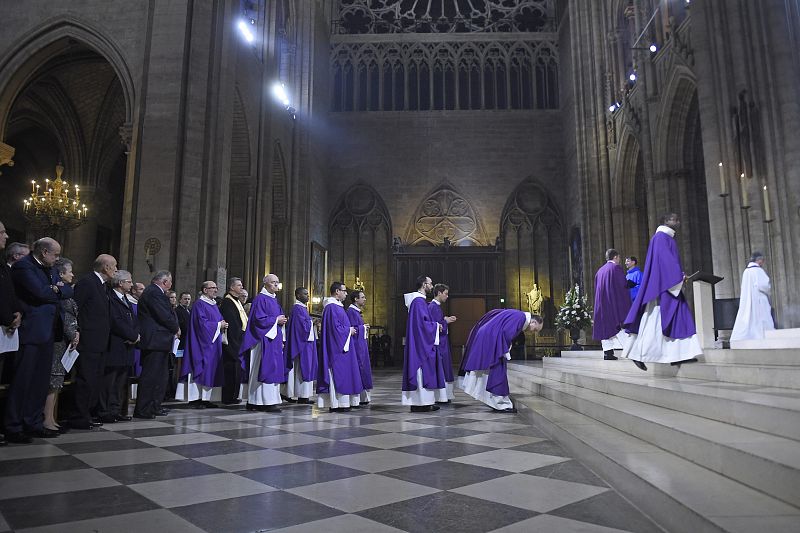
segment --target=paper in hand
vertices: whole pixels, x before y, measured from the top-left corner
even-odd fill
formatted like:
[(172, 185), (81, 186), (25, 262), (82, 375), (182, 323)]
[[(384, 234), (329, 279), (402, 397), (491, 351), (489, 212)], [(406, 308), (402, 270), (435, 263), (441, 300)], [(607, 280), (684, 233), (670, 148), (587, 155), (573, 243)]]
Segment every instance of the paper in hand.
[(71, 349), (68, 345), (61, 359), (61, 362), (64, 367), (66, 372), (69, 373), (78, 357), (80, 353), (75, 349)]
[(176, 354), (178, 350), (178, 347), (180, 343), (180, 339), (176, 338), (175, 338), (173, 342), (172, 348), (171, 351), (172, 354)]
[(11, 330), (4, 326), (0, 326), (0, 353), (15, 352), (19, 349), (19, 336), (18, 329)]

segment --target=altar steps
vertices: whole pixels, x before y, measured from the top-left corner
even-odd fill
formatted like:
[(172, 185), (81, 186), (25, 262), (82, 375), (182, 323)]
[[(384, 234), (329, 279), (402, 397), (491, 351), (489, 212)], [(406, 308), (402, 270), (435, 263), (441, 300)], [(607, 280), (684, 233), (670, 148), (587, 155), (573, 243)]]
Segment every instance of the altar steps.
[(774, 350), (795, 350), (800, 352), (800, 328), (774, 330), (765, 332), (765, 339), (755, 340), (749, 340), (731, 341), (730, 345), (732, 350), (769, 350), (770, 352)]
[(509, 381), (515, 398), (538, 423), (549, 428), (553, 437), (587, 453), (578, 457), (610, 481), (657, 522), (673, 531), (752, 531), (755, 524), (773, 524), (769, 531), (800, 531), (800, 393), (768, 387), (769, 392), (757, 393), (758, 388), (736, 383), (712, 383), (670, 375), (684, 371), (668, 365), (650, 365), (647, 373), (640, 371), (629, 361), (597, 361), (584, 356), (547, 358), (540, 367), (510, 362)]

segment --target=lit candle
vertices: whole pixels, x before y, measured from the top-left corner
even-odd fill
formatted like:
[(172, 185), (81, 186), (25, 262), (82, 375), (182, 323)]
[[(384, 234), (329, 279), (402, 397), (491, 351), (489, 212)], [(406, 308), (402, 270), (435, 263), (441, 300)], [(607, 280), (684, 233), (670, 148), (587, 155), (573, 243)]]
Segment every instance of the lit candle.
[(35, 181), (33, 180), (31, 181), (32, 187), (32, 193), (35, 193), (36, 187)]
[(764, 221), (768, 222), (773, 220), (769, 196), (767, 188), (767, 185), (764, 185), (762, 190), (764, 206)]
[(728, 194), (727, 190), (727, 186), (724, 174), (723, 163), (719, 162), (718, 166), (719, 170), (720, 186), (720, 196), (727, 196)]
[(749, 198), (747, 188), (747, 181), (744, 173), (741, 173), (740, 177), (741, 187), (741, 208), (749, 208), (750, 206)]

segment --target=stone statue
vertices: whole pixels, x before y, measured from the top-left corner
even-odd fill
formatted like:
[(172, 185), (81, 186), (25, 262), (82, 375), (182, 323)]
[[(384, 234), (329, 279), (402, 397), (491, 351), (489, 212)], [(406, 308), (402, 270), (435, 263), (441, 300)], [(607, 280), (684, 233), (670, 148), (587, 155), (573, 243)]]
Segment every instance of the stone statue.
[(529, 309), (532, 314), (541, 315), (542, 311), (543, 298), (542, 293), (537, 284), (534, 283), (532, 290), (526, 294), (527, 302)]
[(364, 284), (360, 279), (361, 278), (357, 276), (355, 282), (353, 286), (353, 290), (364, 292), (365, 289)]

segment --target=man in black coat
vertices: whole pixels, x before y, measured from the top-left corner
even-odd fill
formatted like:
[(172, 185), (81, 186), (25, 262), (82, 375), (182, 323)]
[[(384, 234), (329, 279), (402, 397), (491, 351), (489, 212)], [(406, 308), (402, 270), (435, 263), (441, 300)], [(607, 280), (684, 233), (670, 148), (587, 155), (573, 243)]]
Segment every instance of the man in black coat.
[(121, 412), (122, 400), (122, 388), (127, 385), (128, 372), (133, 363), (133, 356), (134, 346), (140, 338), (137, 318), (127, 298), (128, 293), (133, 285), (131, 273), (124, 270), (118, 270), (109, 282), (110, 314), (110, 325), (111, 329), (109, 350), (106, 356), (103, 383), (99, 396), (99, 404), (98, 413), (102, 422), (107, 423), (132, 420), (126, 413)]
[(57, 275), (53, 267), (61, 252), (61, 245), (53, 239), (45, 237), (34, 242), (32, 253), (14, 264), (12, 268), (12, 276), (16, 296), (23, 313), (19, 329), (20, 347), (14, 358), (14, 376), (6, 403), (5, 424), (7, 441), (17, 443), (31, 443), (31, 436), (44, 437), (56, 437), (59, 433), (43, 427), (43, 409), (48, 392), (53, 356), (53, 345), (56, 331), (62, 329), (58, 309), (59, 300), (72, 297), (72, 288), (67, 285), (60, 286), (52, 280)]
[(134, 413), (134, 418), (152, 419), (161, 414), (161, 402), (165, 394), (168, 376), (168, 357), (172, 350), (173, 341), (180, 333), (177, 318), (165, 293), (172, 285), (172, 274), (167, 271), (159, 271), (154, 276), (151, 283), (144, 291), (138, 303), (138, 318), (141, 337), (140, 343), (142, 371), (140, 376)]
[(242, 341), (247, 325), (247, 315), (239, 299), (244, 289), (241, 278), (235, 277), (228, 279), (228, 292), (219, 307), (224, 320), (228, 323), (227, 336), (228, 343), (223, 345), (223, 361), (224, 383), (222, 390), (222, 404), (238, 404), (241, 384), (241, 365), (239, 357), (239, 353)]
[[(1, 334), (12, 335), (19, 326), (21, 322), (21, 309), (16, 298), (10, 268), (4, 261), (0, 261), (0, 324), (4, 329)], [(4, 249), (8, 238), (8, 234), (3, 223), (0, 221), (0, 250)], [(0, 358), (5, 357), (13, 357), (13, 351), (4, 351), (0, 350)], [(0, 435), (0, 446), (7, 445), (4, 437)], [(0, 359), (0, 375), (2, 375), (2, 359)]]
[(117, 261), (112, 255), (100, 254), (93, 263), (93, 271), (85, 275), (76, 283), (74, 299), (78, 306), (78, 323), (81, 332), (78, 348), (79, 356), (76, 362), (76, 379), (75, 394), (76, 414), (70, 422), (71, 427), (82, 429), (89, 429), (95, 425), (101, 424), (99, 417), (94, 416), (97, 412), (97, 405), (103, 381), (105, 358), (109, 348), (111, 327), (110, 318), (110, 301), (106, 283), (117, 270)]

